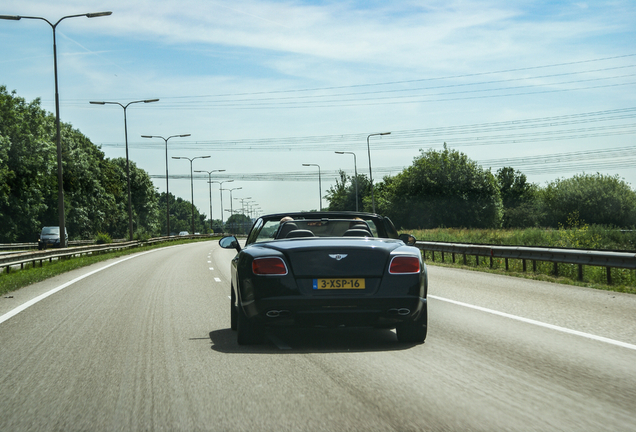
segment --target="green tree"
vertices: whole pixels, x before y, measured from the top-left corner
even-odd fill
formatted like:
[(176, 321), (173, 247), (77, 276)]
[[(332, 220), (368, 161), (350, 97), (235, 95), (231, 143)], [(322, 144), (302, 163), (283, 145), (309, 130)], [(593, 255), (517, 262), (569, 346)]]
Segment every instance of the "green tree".
[(63, 124), (61, 130), (63, 143), (64, 179), (66, 225), (69, 232), (73, 237), (87, 239), (93, 238), (97, 232), (113, 234), (120, 230), (114, 227), (110, 220), (111, 216), (117, 212), (116, 195), (107, 191), (108, 180), (106, 176), (110, 171), (105, 168), (110, 162), (104, 157), (104, 153), (79, 131), (72, 129), (68, 124)]
[(484, 169), (465, 155), (457, 151), (448, 149), (445, 144), (443, 151), (430, 150), (415, 158), (413, 164), (392, 179), (385, 179), (376, 189), (376, 206), (380, 212), (390, 216), (398, 226), (412, 228), (458, 227), (479, 228), (496, 228), (501, 226), (502, 212), (502, 205), (496, 179), (490, 171)]
[(336, 184), (327, 191), (326, 197), (329, 202), (328, 210), (333, 211), (356, 211), (356, 179), (357, 181), (357, 188), (358, 208), (361, 212), (363, 209), (365, 196), (370, 195), (370, 185), (367, 177), (363, 175), (353, 176), (348, 176), (344, 171), (340, 170), (339, 175), (340, 179), (336, 179)]
[[(182, 231), (192, 232), (192, 206), (190, 202), (179, 197), (175, 198), (170, 192), (169, 196), (170, 216), (170, 230), (172, 235), (176, 234)], [(158, 231), (162, 233), (166, 233), (166, 192), (160, 194), (156, 193), (158, 205)], [(195, 232), (205, 233), (209, 232), (209, 224), (206, 224), (205, 215), (201, 214), (195, 205), (194, 212)]]
[(36, 240), (43, 220), (54, 226), (56, 219), (49, 221), (47, 216), (57, 213), (56, 151), (52, 140), (54, 122), (40, 107), (39, 98), (29, 104), (13, 92), (9, 94), (4, 86), (0, 86), (0, 174), (2, 181), (0, 189), (0, 242), (28, 241)]
[[(35, 241), (42, 225), (58, 225), (57, 147), (55, 143), (55, 117), (41, 108), (39, 98), (28, 104), (13, 92), (9, 94), (4, 86), (0, 86), (0, 242)], [(64, 179), (64, 200), (66, 224), (70, 238), (93, 238), (99, 232), (106, 233), (116, 238), (127, 237), (128, 228), (126, 182), (124, 161), (120, 159), (112, 161), (104, 157), (104, 153), (85, 136), (68, 124), (61, 123), (61, 136)], [(156, 200), (153, 187), (148, 174), (131, 163), (131, 191), (135, 221), (138, 229), (151, 233), (157, 230)]]
[(227, 219), (225, 226), (225, 231), (234, 234), (246, 234), (252, 226), (251, 220), (249, 217), (243, 214), (234, 214)]
[(576, 175), (569, 179), (558, 179), (548, 184), (546, 188), (541, 191), (546, 213), (544, 225), (553, 227), (568, 226), (568, 221), (574, 215), (578, 215), (578, 220), (589, 225), (608, 225), (620, 227), (630, 227), (636, 225), (636, 194), (627, 183), (617, 175), (611, 176), (597, 173), (593, 175), (585, 174)]
[(538, 196), (538, 186), (528, 182), (525, 174), (510, 167), (504, 167), (497, 171), (496, 177), (502, 200), (503, 208), (503, 226), (507, 228), (516, 227), (531, 227), (538, 226), (542, 215), (540, 203)]
[[(159, 212), (156, 193), (154, 186), (149, 175), (145, 170), (138, 168), (134, 162), (130, 160), (131, 200), (133, 211), (133, 219), (136, 223), (137, 228), (152, 234), (159, 234)], [(121, 158), (114, 161), (125, 167), (125, 159)]]

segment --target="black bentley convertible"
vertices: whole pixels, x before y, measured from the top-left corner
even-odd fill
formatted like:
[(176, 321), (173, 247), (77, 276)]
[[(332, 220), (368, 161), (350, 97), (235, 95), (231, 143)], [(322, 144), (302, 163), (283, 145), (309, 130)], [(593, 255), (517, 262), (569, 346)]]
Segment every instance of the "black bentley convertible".
[(238, 252), (231, 262), (231, 329), (237, 330), (238, 344), (252, 344), (261, 342), (266, 326), (358, 326), (385, 328), (395, 328), (399, 342), (421, 343), (426, 339), (427, 325), (427, 272), (419, 251), (415, 246), (415, 238), (406, 234), (399, 235), (390, 219), (374, 214), (351, 212), (310, 212), (266, 215), (257, 219), (248, 235), (245, 247), (241, 248), (235, 236), (221, 238), (220, 245), (224, 248), (235, 248)]

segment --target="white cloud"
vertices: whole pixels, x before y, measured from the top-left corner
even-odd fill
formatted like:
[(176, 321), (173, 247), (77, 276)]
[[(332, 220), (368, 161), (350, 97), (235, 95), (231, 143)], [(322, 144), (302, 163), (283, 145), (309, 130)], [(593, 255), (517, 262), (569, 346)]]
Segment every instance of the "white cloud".
[[(96, 142), (114, 142), (121, 139), (121, 112), (88, 105), (88, 99), (117, 100), (162, 97), (161, 104), (137, 109), (130, 124), (131, 137), (144, 133), (158, 134), (193, 133), (193, 140), (322, 135), (396, 130), (519, 119), (634, 105), (633, 86), (560, 93), (474, 99), (477, 93), (427, 97), (423, 95), (503, 87), (514, 84), (475, 85), (479, 82), (503, 79), (533, 78), (521, 84), (551, 84), (555, 81), (539, 75), (632, 64), (633, 58), (539, 70), (530, 69), (538, 66), (633, 54), (636, 12), (633, 2), (598, 3), (481, 1), (269, 1), (239, 0), (231, 2), (200, 0), (87, 1), (83, 0), (4, 0), (1, 13), (44, 16), (54, 19), (70, 14), (111, 10), (113, 16), (91, 19), (70, 19), (58, 27), (62, 118), (78, 127)], [(53, 110), (50, 33), (44, 23), (0, 21), (0, 46), (3, 83), (26, 98), (42, 97), (47, 109)], [(281, 90), (324, 88), (458, 76), (462, 78), (312, 92), (317, 95), (398, 89), (428, 102), (389, 105), (367, 104), (321, 108), (252, 110), (215, 107), (216, 98), (201, 98), (205, 95), (273, 92)], [(306, 161), (298, 153), (251, 158), (227, 152), (222, 158), (235, 171), (290, 170), (275, 163), (262, 167), (263, 160), (283, 160), (295, 167)], [(379, 151), (378, 158), (388, 166), (410, 164), (418, 150)], [(517, 154), (528, 149), (519, 148), (467, 148), (472, 157), (504, 153)], [(345, 163), (324, 154), (307, 154), (334, 170)], [(160, 154), (156, 165), (149, 156), (139, 164), (153, 174), (163, 172)], [(415, 90), (420, 88), (470, 83), (470, 88)], [(526, 70), (483, 76), (467, 76), (483, 72), (522, 69)], [(598, 72), (589, 76), (606, 77), (615, 72)], [(576, 143), (560, 142), (552, 145), (562, 147)], [(387, 95), (380, 93), (366, 97), (378, 99)], [(590, 144), (603, 146), (605, 141)], [(194, 201), (207, 202), (205, 197)]]

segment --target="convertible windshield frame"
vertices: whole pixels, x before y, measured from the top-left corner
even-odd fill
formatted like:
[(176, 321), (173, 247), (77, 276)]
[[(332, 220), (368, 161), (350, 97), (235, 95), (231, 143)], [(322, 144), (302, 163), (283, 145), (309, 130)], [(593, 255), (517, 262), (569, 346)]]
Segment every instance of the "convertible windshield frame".
[(259, 243), (285, 239), (290, 231), (305, 231), (304, 235), (298, 235), (302, 237), (335, 237), (352, 236), (351, 229), (358, 231), (352, 235), (381, 238), (397, 238), (397, 232), (389, 219), (373, 214), (348, 212), (341, 213), (335, 212), (309, 213), (276, 214), (260, 217), (254, 224), (248, 236), (246, 244)]

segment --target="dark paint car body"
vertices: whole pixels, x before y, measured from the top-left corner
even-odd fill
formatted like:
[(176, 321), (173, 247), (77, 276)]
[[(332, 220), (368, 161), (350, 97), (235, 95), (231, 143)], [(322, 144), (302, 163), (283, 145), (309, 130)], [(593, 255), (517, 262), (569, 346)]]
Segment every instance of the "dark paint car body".
[[(60, 234), (59, 226), (46, 226), (42, 228), (42, 229), (38, 239), (38, 249), (45, 249), (49, 246), (54, 247), (61, 247)], [(65, 227), (65, 232), (64, 247), (68, 246), (68, 233)]]
[[(427, 273), (419, 249), (405, 243), (414, 244), (415, 238), (407, 235), (399, 236), (390, 220), (375, 214), (352, 212), (312, 212), (267, 215), (257, 219), (248, 235), (245, 247), (241, 248), (234, 236), (225, 237), (219, 241), (223, 248), (235, 248), (238, 252), (231, 262), (231, 328), (238, 331), (238, 344), (259, 343), (266, 326), (362, 326), (397, 329), (398, 340), (411, 343), (422, 343), (426, 337), (427, 315)], [(283, 218), (294, 220), (280, 223)]]

